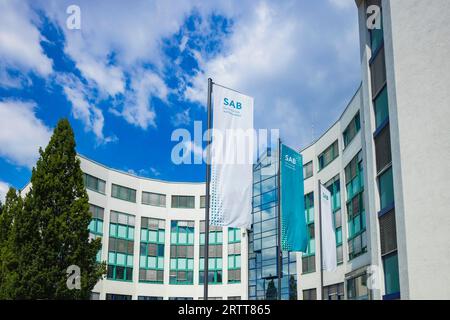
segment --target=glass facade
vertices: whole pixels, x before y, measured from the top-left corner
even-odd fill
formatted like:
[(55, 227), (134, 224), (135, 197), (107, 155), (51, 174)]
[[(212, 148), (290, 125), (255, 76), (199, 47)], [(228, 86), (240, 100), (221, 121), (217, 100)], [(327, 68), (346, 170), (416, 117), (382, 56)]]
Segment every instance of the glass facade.
[[(386, 78), (386, 66), (383, 33), (383, 18), (381, 13), (379, 22), (381, 23), (381, 29), (373, 30), (369, 31), (372, 56), (369, 62), (370, 74), (372, 85), (371, 90), (376, 129), (374, 133), (375, 155), (377, 167), (377, 179), (379, 200), (380, 206), (378, 211), (379, 221), (379, 232), (381, 243), (381, 252), (385, 282), (385, 299), (399, 298), (400, 294), (396, 230), (395, 209), (392, 162), (392, 154), (390, 137), (389, 114), (388, 86)], [(382, 13), (382, 2), (379, 0), (371, 0), (366, 3), (367, 6), (374, 4), (380, 7)]]
[(170, 267), (170, 284), (193, 284), (194, 256), (194, 221), (171, 220), (171, 234)]
[(366, 219), (364, 205), (364, 182), (362, 156), (361, 150), (350, 162), (345, 169), (346, 188), (347, 196), (346, 207), (347, 205), (348, 231), (348, 244), (349, 260), (353, 259), (367, 251)]
[(305, 202), (305, 213), (308, 232), (308, 242), (307, 251), (302, 254), (302, 273), (305, 274), (317, 271), (316, 270), (315, 261), (315, 254), (316, 250), (315, 245), (315, 225), (314, 220), (315, 222), (314, 215), (314, 193), (312, 192), (305, 195), (304, 204)]
[[(104, 208), (90, 204), (90, 209), (89, 209), (92, 215), (92, 219), (89, 225), (90, 239), (102, 238), (103, 234), (104, 214)], [(102, 249), (100, 249), (97, 254), (96, 258), (97, 262), (101, 262), (101, 255)]]
[[(266, 153), (259, 158), (258, 162), (254, 166), (253, 199), (252, 228), (249, 233), (249, 272), (248, 276), (249, 280), (248, 286), (249, 299), (254, 300), (269, 300), (278, 299), (278, 265), (279, 259), (278, 255), (277, 238), (278, 234), (277, 230), (278, 210), (277, 188), (278, 158), (277, 152), (272, 152), (269, 148)], [(295, 253), (283, 252), (282, 260), (281, 297), (284, 300), (292, 299), (297, 297), (296, 274), (296, 260)]]
[(165, 220), (142, 217), (141, 220), (141, 229), (139, 269), (139, 282), (163, 283), (164, 275), (164, 264)]
[[(223, 263), (223, 232), (222, 227), (213, 226), (209, 226), (209, 236), (208, 259), (208, 284), (221, 284), (223, 272), (222, 273)], [(200, 221), (200, 239), (199, 254), (200, 258), (199, 275), (199, 283), (203, 284), (204, 282), (205, 245), (204, 247), (206, 234), (205, 231), (205, 221)]]
[(107, 278), (113, 280), (128, 281), (132, 281), (133, 267), (134, 232), (135, 226), (135, 217), (129, 214), (113, 211), (111, 211), (110, 217), (109, 236), (108, 259), (108, 263)]

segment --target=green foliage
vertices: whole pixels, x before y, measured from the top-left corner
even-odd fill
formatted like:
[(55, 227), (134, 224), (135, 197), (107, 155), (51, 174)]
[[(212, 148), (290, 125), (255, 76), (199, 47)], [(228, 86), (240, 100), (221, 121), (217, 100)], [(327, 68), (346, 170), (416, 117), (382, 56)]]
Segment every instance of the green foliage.
[(275, 286), (273, 278), (268, 284), (266, 291), (266, 300), (277, 300), (277, 289)]
[[(76, 157), (74, 134), (67, 119), (58, 122), (47, 148), (39, 150), (40, 158), (32, 172), (31, 187), (22, 202), (21, 197), (14, 198), (12, 194), (7, 200), (0, 219), (0, 227), (9, 231), (6, 241), (0, 243), (4, 260), (0, 274), (0, 298), (13, 299), (88, 299), (94, 286), (106, 271), (105, 265), (96, 263), (96, 255), (101, 246), (100, 239), (90, 241), (88, 227), (92, 217), (89, 211), (88, 196), (84, 186), (80, 162)], [(81, 270), (81, 289), (68, 290), (66, 269), (72, 265), (78, 265)], [(8, 223), (12, 216), (14, 223)]]
[(289, 300), (296, 300), (298, 299), (297, 294), (297, 283), (293, 275), (291, 275), (289, 279)]

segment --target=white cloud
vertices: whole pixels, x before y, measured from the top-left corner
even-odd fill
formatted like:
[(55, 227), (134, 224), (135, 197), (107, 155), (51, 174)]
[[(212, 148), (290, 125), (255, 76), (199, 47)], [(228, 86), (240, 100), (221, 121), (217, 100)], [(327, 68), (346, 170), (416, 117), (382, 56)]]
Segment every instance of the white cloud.
[(60, 75), (58, 78), (59, 83), (62, 85), (65, 95), (72, 105), (72, 114), (74, 118), (82, 121), (86, 131), (90, 131), (94, 133), (99, 144), (103, 144), (116, 141), (117, 137), (105, 137), (103, 132), (104, 124), (104, 117), (102, 111), (88, 101), (88, 97), (90, 94), (79, 80), (78, 78), (68, 75)]
[(152, 105), (151, 104), (151, 99), (155, 97), (160, 99), (166, 101), (169, 91), (169, 90), (164, 81), (156, 74), (150, 71), (143, 71), (133, 75), (131, 82), (131, 87), (127, 94), (123, 108), (118, 114), (122, 115), (128, 123), (135, 125), (143, 129), (147, 129), (149, 126), (156, 127), (155, 119), (156, 114)]
[[(184, 95), (189, 100), (205, 104), (206, 90), (206, 80), (209, 76), (216, 82), (243, 92), (255, 98), (255, 123), (258, 128), (279, 128), (283, 140), (294, 147), (301, 147), (311, 142), (311, 121), (314, 113), (319, 114), (320, 123), (316, 127), (316, 132), (322, 132), (332, 124), (343, 109), (342, 101), (350, 98), (357, 87), (359, 76), (358, 38), (355, 30), (357, 26), (356, 15), (351, 19), (347, 16), (326, 15), (324, 6), (311, 1), (259, 1), (239, 19), (235, 21), (231, 36), (223, 39), (224, 50), (211, 59), (198, 59), (200, 70), (195, 76), (185, 81), (189, 84)], [(195, 57), (205, 57), (202, 52), (194, 53)]]
[(339, 9), (345, 9), (352, 8), (350, 7), (356, 8), (355, 1), (353, 0), (328, 0), (332, 5)]
[[(151, 101), (154, 97), (166, 100), (169, 89), (161, 78), (162, 70), (167, 59), (161, 49), (162, 38), (171, 36), (178, 31), (198, 0), (192, 1), (134, 1), (132, 5), (122, 1), (80, 1), (76, 4), (81, 8), (81, 30), (70, 30), (65, 27), (67, 16), (65, 12), (66, 3), (59, 1), (38, 1), (37, 6), (41, 7), (48, 16), (61, 27), (65, 37), (64, 52), (73, 59), (82, 76), (86, 79), (90, 88), (97, 88), (101, 98), (115, 97), (117, 95), (124, 95), (123, 105), (111, 107), (113, 114), (123, 117), (127, 122), (143, 129), (150, 127), (156, 127), (156, 113)], [(148, 65), (152, 65), (152, 71), (148, 70)]]
[(204, 151), (202, 147), (196, 144), (192, 141), (186, 141), (184, 143), (186, 150), (186, 154), (192, 153), (195, 156), (199, 157), (203, 157)]
[(35, 110), (37, 106), (34, 102), (25, 102), (17, 100), (4, 100), (0, 102), (0, 156), (19, 166), (25, 166), (29, 168), (34, 166), (39, 155), (38, 152), (39, 147), (45, 147), (50, 139), (51, 131), (41, 120), (36, 117)]
[(191, 122), (190, 113), (190, 108), (188, 108), (184, 110), (175, 114), (172, 118), (171, 120), (172, 124), (176, 127), (178, 127), (182, 125), (186, 125), (190, 123)]
[(34, 72), (41, 76), (48, 76), (52, 71), (52, 62), (44, 53), (40, 43), (42, 39), (40, 33), (35, 24), (36, 18), (25, 2), (16, 0), (7, 1), (3, 0), (0, 3), (1, 20), (0, 18), (0, 58), (2, 62), (0, 69), (7, 67), (20, 70), (22, 72), (26, 73), (30, 71)]
[(161, 175), (160, 170), (159, 172), (156, 168), (152, 167), (151, 166), (150, 171), (154, 177), (157, 177)]
[(1, 181), (0, 182), (0, 201), (3, 205), (5, 202), (6, 195), (9, 189), (9, 184), (5, 182)]

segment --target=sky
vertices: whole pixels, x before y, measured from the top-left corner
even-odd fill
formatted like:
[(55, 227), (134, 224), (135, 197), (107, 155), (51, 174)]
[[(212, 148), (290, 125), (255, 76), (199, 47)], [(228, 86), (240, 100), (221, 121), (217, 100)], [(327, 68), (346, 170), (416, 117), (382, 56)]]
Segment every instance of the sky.
[[(293, 148), (302, 148), (312, 142), (337, 120), (360, 84), (360, 67), (357, 12), (354, 0), (286, 0), (274, 1), (252, 0), (226, 1), (184, 0), (145, 1), (87, 0), (0, 0), (0, 201), (10, 185), (21, 190), (29, 180), (41, 147), (45, 148), (59, 118), (68, 118), (74, 130), (78, 153), (110, 167), (144, 177), (175, 181), (204, 181), (205, 170), (203, 165), (175, 165), (171, 160), (171, 150), (178, 142), (170, 140), (173, 130), (184, 128), (193, 133), (194, 121), (206, 121), (207, 78), (211, 77), (216, 82), (254, 97), (255, 128), (279, 129), (282, 140)], [(67, 10), (73, 4), (80, 8), (80, 29), (68, 28), (67, 20), (72, 21), (73, 11)], [(193, 153), (201, 152), (202, 147), (193, 143), (189, 145)]]

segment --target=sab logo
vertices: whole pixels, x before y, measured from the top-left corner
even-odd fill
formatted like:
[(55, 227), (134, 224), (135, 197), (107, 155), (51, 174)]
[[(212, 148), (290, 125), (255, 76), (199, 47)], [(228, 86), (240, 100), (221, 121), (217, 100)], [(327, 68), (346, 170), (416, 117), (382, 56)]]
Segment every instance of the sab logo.
[(227, 99), (229, 98), (224, 98), (224, 106), (229, 106), (236, 109), (241, 109), (242, 107), (242, 103), (237, 101), (236, 102), (232, 100)]
[(288, 155), (285, 156), (285, 161), (290, 162), (295, 165), (296, 165), (296, 159), (293, 157), (291, 157)]

